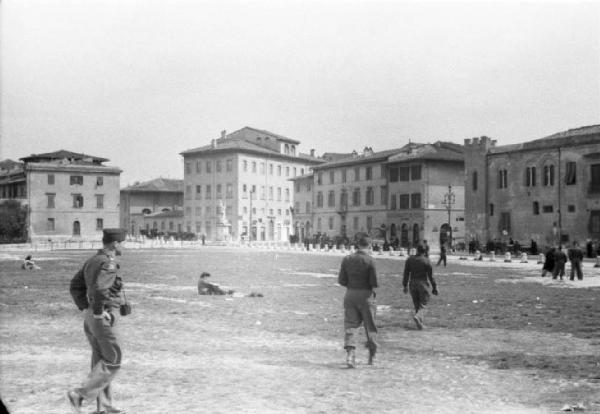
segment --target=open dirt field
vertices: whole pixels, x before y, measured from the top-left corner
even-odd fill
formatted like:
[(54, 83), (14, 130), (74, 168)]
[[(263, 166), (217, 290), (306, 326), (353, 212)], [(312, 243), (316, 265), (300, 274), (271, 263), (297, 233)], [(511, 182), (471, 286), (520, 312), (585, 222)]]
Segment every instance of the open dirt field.
[[(367, 349), (357, 349), (358, 369), (344, 368), (342, 300), (345, 291), (335, 283), (341, 256), (206, 247), (200, 250), (126, 250), (120, 261), (128, 297), (133, 303), (133, 314), (119, 320), (125, 364), (113, 385), (116, 404), (132, 414), (159, 413), (558, 413), (564, 405), (582, 403), (586, 412), (600, 412), (600, 273), (586, 262), (586, 282), (553, 282), (539, 277), (541, 266), (451, 261), (447, 268), (435, 268), (440, 294), (432, 300), (424, 331), (415, 331), (410, 315), (410, 297), (402, 294), (401, 275), (405, 261), (379, 257), (378, 321), (381, 347), (375, 367), (366, 365)], [(15, 257), (5, 253), (0, 258), (0, 396), (11, 413), (69, 413), (64, 394), (83, 380), (88, 371), (90, 353), (82, 328), (82, 315), (72, 303), (68, 291), (68, 281), (92, 251), (56, 251), (37, 254), (38, 271), (24, 272)], [(212, 280), (243, 293), (260, 292), (264, 297), (197, 296), (196, 285), (201, 271), (211, 272)], [(86, 405), (86, 413), (95, 407)]]

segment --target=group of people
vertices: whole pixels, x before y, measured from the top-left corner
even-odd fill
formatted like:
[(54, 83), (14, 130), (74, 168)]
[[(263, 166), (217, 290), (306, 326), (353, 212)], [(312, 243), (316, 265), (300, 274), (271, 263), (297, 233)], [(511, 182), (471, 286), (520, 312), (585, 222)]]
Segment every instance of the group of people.
[(582, 262), (584, 258), (584, 254), (577, 241), (574, 241), (571, 247), (565, 252), (563, 245), (558, 245), (551, 248), (545, 253), (545, 259), (542, 270), (542, 277), (546, 277), (546, 274), (551, 274), (553, 279), (560, 278), (561, 281), (565, 275), (565, 266), (568, 260), (571, 264), (570, 280), (574, 280), (576, 274), (578, 280), (583, 280)]

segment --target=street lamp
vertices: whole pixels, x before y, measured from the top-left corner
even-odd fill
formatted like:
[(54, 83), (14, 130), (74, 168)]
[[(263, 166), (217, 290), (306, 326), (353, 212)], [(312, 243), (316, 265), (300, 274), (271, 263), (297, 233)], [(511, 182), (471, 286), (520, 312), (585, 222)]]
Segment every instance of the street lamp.
[(448, 218), (449, 240), (449, 246), (452, 246), (452, 236), (451, 213), (452, 207), (456, 202), (455, 195), (452, 191), (452, 187), (450, 184), (448, 187), (448, 193), (445, 194), (442, 203), (446, 208), (448, 213)]

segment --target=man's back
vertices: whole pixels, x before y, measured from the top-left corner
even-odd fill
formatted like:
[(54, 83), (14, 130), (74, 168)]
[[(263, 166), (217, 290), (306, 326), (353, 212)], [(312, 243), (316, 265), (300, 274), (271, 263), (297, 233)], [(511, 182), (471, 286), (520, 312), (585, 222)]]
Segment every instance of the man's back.
[(403, 283), (403, 287), (408, 284), (409, 280), (415, 282), (423, 282), (428, 283), (428, 278), (432, 278), (432, 267), (429, 259), (421, 255), (413, 256), (408, 258), (405, 264)]
[(372, 289), (377, 287), (377, 277), (375, 265), (373, 258), (361, 250), (360, 250), (355, 253), (347, 256), (342, 261), (340, 272), (338, 278), (338, 283), (350, 289)]

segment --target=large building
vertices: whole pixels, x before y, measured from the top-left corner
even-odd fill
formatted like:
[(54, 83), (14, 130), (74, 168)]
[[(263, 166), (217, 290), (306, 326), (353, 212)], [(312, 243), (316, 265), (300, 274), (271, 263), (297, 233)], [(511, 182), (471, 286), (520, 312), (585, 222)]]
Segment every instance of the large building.
[[(183, 179), (174, 179), (159, 178), (148, 181), (134, 184), (120, 190), (120, 213), (121, 227), (127, 229), (129, 234), (136, 236), (142, 234), (148, 235), (159, 232), (182, 232), (182, 215), (171, 215), (171, 220), (167, 221), (165, 213), (183, 210)], [(151, 220), (151, 217), (162, 213), (160, 219)]]
[(465, 139), (465, 152), (466, 194), (465, 207), (466, 230), (469, 236), (484, 243), (490, 240), (506, 242), (512, 239), (528, 245), (532, 239), (540, 246), (547, 246), (557, 243), (584, 242), (588, 239), (600, 239), (600, 124), (561, 132), (544, 138), (513, 145), (497, 146), (496, 141), (486, 137)]
[(29, 241), (50, 240), (56, 241), (69, 240), (97, 240), (101, 238), (103, 227), (117, 227), (119, 223), (119, 182), (121, 169), (104, 165), (108, 159), (62, 150), (51, 153), (35, 154), (19, 159), (23, 162), (3, 162), (0, 172), (0, 191), (2, 199), (15, 199), (27, 206), (27, 232)]
[(184, 162), (184, 205), (185, 231), (205, 235), (208, 240), (217, 239), (217, 228), (223, 213), (230, 226), (230, 237), (234, 240), (245, 238), (261, 241), (287, 241), (292, 232), (292, 221), (293, 201), (291, 177), (307, 174), (313, 166), (323, 162), (314, 156), (314, 150), (311, 155), (300, 154), (298, 149), (300, 142), (271, 132), (248, 127), (245, 127), (228, 135), (223, 131), (220, 139), (213, 139), (209, 145), (181, 152)]
[(314, 174), (294, 179), (296, 203), (295, 228), (300, 239), (321, 233), (330, 237), (341, 236), (352, 238), (356, 233), (365, 232), (375, 237), (391, 241), (397, 238), (401, 246), (408, 247), (426, 239), (433, 248), (446, 241), (462, 242), (464, 235), (464, 213), (463, 209), (464, 189), (464, 166), (462, 146), (444, 142), (437, 142), (433, 144), (422, 144), (410, 143), (401, 148), (377, 152), (367, 147), (360, 154), (355, 152), (314, 167)]

